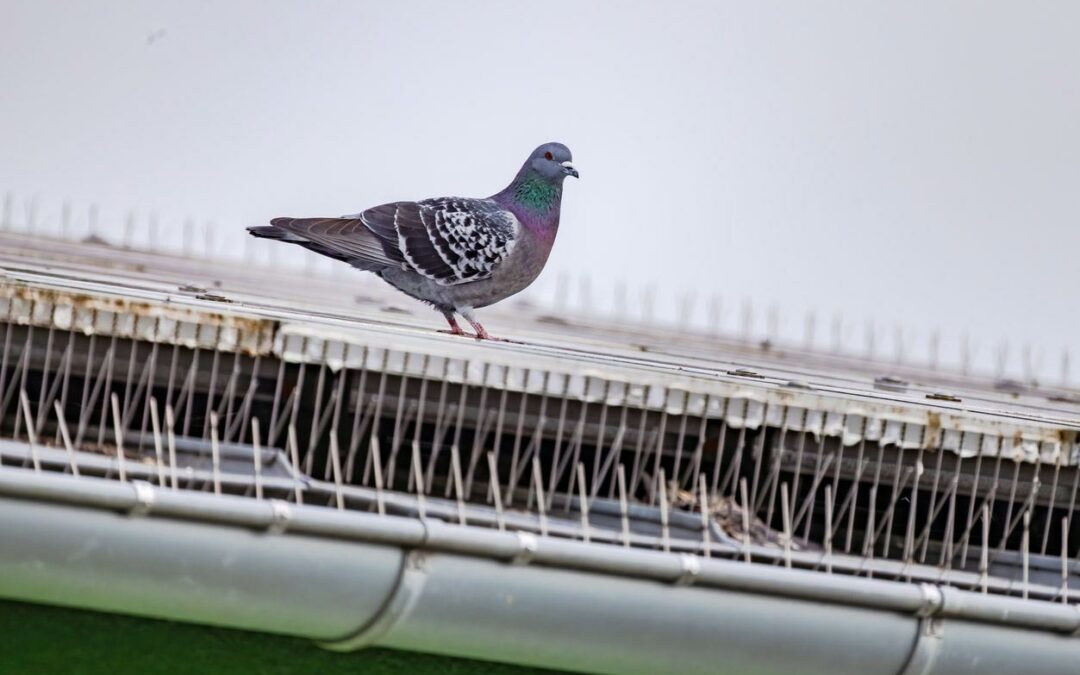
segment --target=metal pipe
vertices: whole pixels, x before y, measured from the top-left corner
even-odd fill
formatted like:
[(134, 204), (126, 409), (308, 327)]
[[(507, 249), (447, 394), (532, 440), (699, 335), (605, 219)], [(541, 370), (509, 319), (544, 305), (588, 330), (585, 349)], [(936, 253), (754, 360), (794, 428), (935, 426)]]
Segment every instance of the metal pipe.
[[(310, 506), (294, 506), (278, 500), (257, 501), (239, 497), (157, 489), (148, 483), (123, 484), (112, 481), (8, 469), (0, 472), (0, 495), (66, 503), (128, 513), (135, 511), (145, 514), (305, 535), (314, 535), (486, 557), (504, 561), (520, 560), (526, 553), (533, 564), (676, 583), (690, 581), (695, 585), (918, 614), (924, 611), (928, 601), (920, 587), (909, 584), (793, 569), (789, 570), (731, 561), (583, 543), (548, 537), (535, 544), (536, 537), (524, 538), (522, 534), (449, 524), (442, 521), (384, 516)], [(939, 613), (943, 616), (1068, 633), (1080, 631), (1080, 609), (1069, 605), (978, 594), (951, 588), (942, 588), (945, 599)]]
[[(924, 618), (904, 612), (742, 590), (651, 583), (636, 578), (537, 564), (509, 564), (496, 558), (418, 550), (408, 555), (393, 546), (302, 535), (294, 531), (279, 535), (216, 524), (120, 514), (24, 499), (2, 498), (0, 526), (0, 594), (8, 598), (304, 636), (341, 650), (370, 644), (586, 672), (611, 673), (830, 673), (842, 675), (913, 672), (966, 673), (989, 652), (1014, 667), (1003, 672), (1066, 673), (1076, 666), (1077, 640), (1050, 632), (936, 617), (936, 633), (924, 638), (920, 632)], [(922, 657), (913, 663), (912, 653), (922, 643)], [(471, 530), (448, 524), (445, 529)]]

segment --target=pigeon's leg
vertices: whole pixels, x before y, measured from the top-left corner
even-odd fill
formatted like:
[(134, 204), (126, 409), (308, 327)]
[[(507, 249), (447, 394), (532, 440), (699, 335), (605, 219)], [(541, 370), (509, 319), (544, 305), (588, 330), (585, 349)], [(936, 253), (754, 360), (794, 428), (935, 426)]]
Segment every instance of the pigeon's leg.
[(490, 340), (495, 339), (483, 327), (476, 318), (472, 308), (460, 308), (458, 311), (466, 320), (476, 332), (476, 338), (480, 340)]
[(465, 335), (464, 331), (460, 327), (453, 312), (448, 311), (444, 311), (443, 314), (450, 326), (450, 331), (439, 331), (448, 333), (452, 335), (461, 336)]

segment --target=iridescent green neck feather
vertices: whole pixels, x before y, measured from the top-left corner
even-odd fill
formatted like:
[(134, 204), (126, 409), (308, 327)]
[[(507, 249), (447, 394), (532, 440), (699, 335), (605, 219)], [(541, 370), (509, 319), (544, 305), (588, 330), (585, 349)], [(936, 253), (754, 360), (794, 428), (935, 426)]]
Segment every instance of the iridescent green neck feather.
[(514, 199), (518, 204), (538, 213), (543, 213), (549, 211), (559, 204), (561, 193), (561, 186), (534, 174), (525, 176), (513, 186), (513, 193)]

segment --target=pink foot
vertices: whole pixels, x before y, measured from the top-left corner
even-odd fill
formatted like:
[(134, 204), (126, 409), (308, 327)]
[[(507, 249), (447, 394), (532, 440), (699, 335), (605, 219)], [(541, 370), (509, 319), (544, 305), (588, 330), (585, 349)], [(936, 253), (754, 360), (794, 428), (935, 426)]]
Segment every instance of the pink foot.
[(455, 336), (474, 337), (472, 334), (466, 332), (459, 328), (455, 330), (453, 329), (441, 329), (437, 330), (438, 333)]
[(444, 317), (445, 317), (450, 326), (449, 330), (444, 329), (437, 332), (458, 336), (463, 336), (467, 335), (461, 328), (455, 317), (452, 313), (444, 313)]

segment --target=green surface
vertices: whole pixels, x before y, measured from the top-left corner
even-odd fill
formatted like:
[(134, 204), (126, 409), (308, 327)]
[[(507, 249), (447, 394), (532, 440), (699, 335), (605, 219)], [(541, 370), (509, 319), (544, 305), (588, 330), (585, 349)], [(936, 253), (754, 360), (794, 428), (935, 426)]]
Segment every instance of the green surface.
[(343, 654), (325, 651), (307, 640), (162, 621), (11, 602), (0, 602), (0, 675), (67, 673), (105, 674), (136, 673), (143, 675), (189, 673), (255, 673), (273, 675), (301, 673), (382, 675), (386, 674), (497, 675), (552, 675), (553, 671), (521, 668), (506, 665), (382, 649), (372, 649)]

